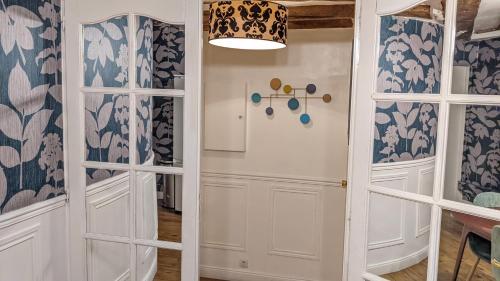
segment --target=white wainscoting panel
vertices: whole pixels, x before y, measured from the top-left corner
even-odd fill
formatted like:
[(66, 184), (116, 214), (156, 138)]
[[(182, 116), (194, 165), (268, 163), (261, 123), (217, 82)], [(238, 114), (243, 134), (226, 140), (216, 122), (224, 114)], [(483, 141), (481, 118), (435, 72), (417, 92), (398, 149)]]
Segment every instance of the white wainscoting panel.
[[(416, 215), (417, 216), (416, 221), (417, 225), (415, 235), (417, 238), (429, 232), (430, 230), (431, 210), (432, 210), (431, 206), (426, 205), (422, 204), (417, 204), (416, 207), (417, 208)], [(417, 193), (429, 196), (433, 196), (433, 190), (434, 170), (435, 166), (431, 166), (419, 170), (418, 179), (418, 184)]]
[(130, 279), (130, 270), (129, 266), (130, 258), (129, 244), (116, 243), (112, 242), (98, 241), (87, 241), (87, 259), (88, 275), (91, 281), (122, 281)]
[(285, 256), (294, 257), (320, 259), (319, 247), (321, 243), (321, 234), (322, 224), (321, 215), (322, 197), (320, 193), (321, 189), (316, 188), (302, 189), (296, 189), (285, 186), (272, 186), (271, 193), (270, 208), (272, 221), (271, 226), (270, 245), (269, 254), (281, 255)]
[(61, 196), (26, 207), (0, 216), (0, 280), (4, 281), (41, 281), (68, 280), (67, 272), (68, 262), (67, 254), (66, 217), (66, 196)]
[[(427, 257), (428, 252), (431, 211), (430, 206), (372, 193), (370, 197), (369, 232), (368, 271), (375, 274), (384, 274), (399, 271), (418, 263)], [(424, 159), (392, 163), (374, 164), (372, 170), (372, 185), (384, 187), (423, 195), (432, 196), (435, 161), (434, 156)]]
[(202, 218), (201, 223), (202, 239), (201, 246), (221, 249), (238, 250), (242, 251), (246, 250), (247, 230), (247, 187), (246, 183), (230, 182), (203, 181), (202, 186), (202, 203), (201, 212)]
[[(92, 185), (87, 188), (86, 196), (87, 220), (88, 231), (92, 233), (123, 236), (128, 236), (129, 230), (130, 200), (129, 173), (125, 173)], [(129, 244), (100, 241), (87, 241), (87, 272), (92, 281), (119, 281), (130, 280), (130, 253)], [(157, 199), (155, 173), (137, 172), (136, 201), (137, 234), (139, 238), (157, 239), (158, 235)], [(137, 254), (137, 280), (144, 281), (152, 280), (156, 272), (157, 267), (156, 248), (150, 247), (138, 247)]]
[[(324, 179), (275, 177), (268, 175), (244, 173), (216, 173), (204, 172), (202, 176), (202, 191), (201, 276), (226, 280), (258, 281), (263, 280), (334, 280), (341, 278), (343, 247), (345, 205), (345, 190), (340, 187), (340, 180), (325, 181)], [(247, 262), (248, 268), (240, 265), (242, 261)]]
[(370, 194), (370, 217), (369, 226), (368, 249), (372, 250), (400, 245), (405, 243), (406, 215), (406, 206), (405, 202), (398, 199), (377, 194)]

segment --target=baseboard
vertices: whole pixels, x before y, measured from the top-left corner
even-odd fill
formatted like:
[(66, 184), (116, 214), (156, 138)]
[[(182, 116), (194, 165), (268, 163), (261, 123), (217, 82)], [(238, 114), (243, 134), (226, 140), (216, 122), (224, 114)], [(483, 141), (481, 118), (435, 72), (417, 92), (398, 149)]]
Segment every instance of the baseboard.
[(367, 267), (369, 272), (378, 275), (383, 275), (388, 273), (397, 272), (419, 263), (423, 260), (428, 257), (428, 245), (422, 249), (407, 256), (375, 264), (369, 265)]
[(239, 281), (319, 281), (321, 280), (306, 279), (291, 277), (274, 275), (258, 272), (247, 270), (243, 270), (228, 268), (224, 268), (212, 266), (200, 265), (200, 276), (202, 277), (222, 280)]

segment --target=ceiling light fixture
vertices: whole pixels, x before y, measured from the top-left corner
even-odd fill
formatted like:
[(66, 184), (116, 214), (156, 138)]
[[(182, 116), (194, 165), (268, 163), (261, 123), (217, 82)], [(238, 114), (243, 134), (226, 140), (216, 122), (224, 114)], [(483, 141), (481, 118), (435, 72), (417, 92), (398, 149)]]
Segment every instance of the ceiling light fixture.
[(210, 3), (209, 14), (209, 33), (208, 37), (209, 43), (216, 46), (239, 49), (254, 50), (268, 50), (285, 48), (287, 41), (287, 31), (288, 9), (284, 6), (280, 4), (268, 1), (219, 1)]

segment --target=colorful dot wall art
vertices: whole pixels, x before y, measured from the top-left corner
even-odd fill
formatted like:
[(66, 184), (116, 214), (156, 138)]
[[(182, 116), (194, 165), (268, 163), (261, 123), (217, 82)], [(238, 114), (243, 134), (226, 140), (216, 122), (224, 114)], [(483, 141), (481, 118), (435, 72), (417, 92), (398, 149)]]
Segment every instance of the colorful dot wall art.
[[(302, 102), (304, 106), (304, 111), (299, 118), (300, 122), (305, 125), (309, 124), (312, 120), (310, 115), (308, 112), (308, 100), (313, 99), (321, 99), (325, 103), (330, 103), (332, 99), (331, 94), (325, 94), (321, 96), (316, 94), (317, 88), (315, 84), (311, 83), (308, 84), (304, 87), (294, 87), (288, 84), (282, 86), (282, 81), (278, 78), (273, 78), (270, 82), (270, 88), (276, 92), (267, 96), (264, 96), (257, 92), (253, 93), (251, 96), (251, 101), (255, 104), (260, 104), (263, 100), (268, 99), (269, 103), (265, 110), (266, 115), (271, 116), (275, 113), (272, 105), (273, 99), (288, 99), (287, 106), (292, 111), (298, 110)], [(281, 89), (283, 93), (279, 93)]]

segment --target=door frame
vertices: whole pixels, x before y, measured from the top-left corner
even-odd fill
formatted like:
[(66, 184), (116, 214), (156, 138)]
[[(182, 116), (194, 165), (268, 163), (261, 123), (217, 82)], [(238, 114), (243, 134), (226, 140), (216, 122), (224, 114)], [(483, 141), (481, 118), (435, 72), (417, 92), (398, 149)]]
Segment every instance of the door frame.
[[(86, 1), (66, 1), (63, 15), (65, 31), (64, 43), (67, 49), (64, 54), (65, 66), (64, 73), (65, 81), (64, 88), (65, 94), (64, 107), (67, 148), (66, 152), (69, 206), (68, 224), (69, 242), (69, 272), (70, 280), (77, 281), (87, 280), (87, 260), (86, 255), (87, 241), (96, 240), (130, 244), (130, 280), (136, 280), (135, 267), (135, 249), (140, 245), (173, 249), (182, 251), (181, 275), (183, 280), (199, 280), (199, 206), (201, 109), (202, 59), (203, 29), (202, 30), (203, 11), (202, 2), (198, 0), (149, 0), (150, 5), (144, 5), (144, 1), (128, 0), (88, 0)], [(183, 140), (184, 154), (182, 168), (159, 167), (140, 167), (134, 164), (93, 163), (84, 159), (84, 133), (83, 108), (84, 94), (89, 93), (128, 93), (130, 97), (130, 108), (135, 108), (135, 94), (175, 96), (182, 96), (184, 100), (184, 136)], [(87, 167), (114, 169), (124, 169), (127, 165), (130, 172), (130, 183), (134, 182), (136, 173), (142, 171), (172, 174), (183, 174), (183, 204), (182, 243), (158, 241), (147, 241), (135, 238), (135, 195), (130, 195), (130, 238), (114, 237), (86, 232), (85, 187), (85, 171)], [(135, 89), (135, 15), (144, 15), (160, 19), (168, 18), (170, 22), (182, 22), (185, 27), (185, 91), (175, 90), (163, 91), (164, 95), (149, 89)], [(82, 24), (104, 20), (117, 15), (129, 15), (129, 21), (129, 87), (121, 89), (113, 88), (102, 88), (90, 89), (82, 86), (82, 78), (79, 74), (83, 68), (81, 47), (82, 41)], [(130, 163), (135, 163), (136, 130), (134, 126), (130, 126)], [(135, 110), (131, 110), (129, 124), (135, 124)], [(176, 9), (162, 9), (169, 5), (174, 5)]]
[[(455, 39), (457, 0), (447, 0), (443, 50), (440, 94), (421, 94), (417, 95), (376, 93), (378, 49), (378, 37), (380, 22), (380, 16), (400, 12), (422, 3), (425, 0), (357, 0), (355, 15), (355, 37), (353, 51), (353, 67), (351, 117), (350, 125), (351, 131), (349, 142), (348, 181), (344, 255), (344, 265), (343, 280), (386, 280), (366, 271), (367, 265), (369, 194), (374, 193), (419, 203), (424, 203), (432, 206), (427, 280), (437, 280), (442, 209), (451, 210), (491, 219), (498, 219), (500, 212), (454, 201), (447, 200), (443, 198), (445, 168), (450, 104), (469, 104), (496, 105), (500, 104), (500, 96), (480, 96), (451, 94), (451, 82)], [(430, 102), (439, 104), (439, 117), (433, 195), (429, 196), (409, 193), (371, 185), (372, 151), (376, 101), (393, 101)]]

